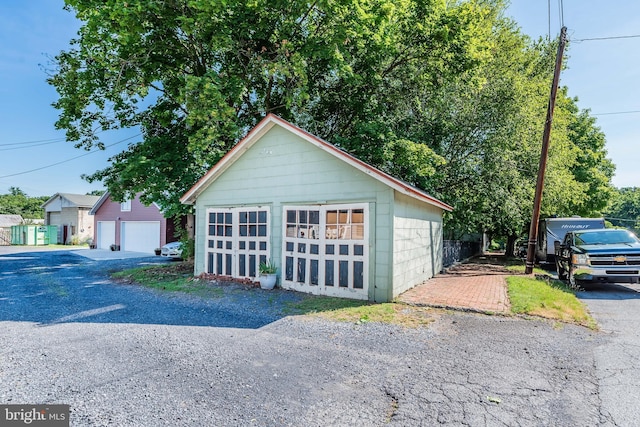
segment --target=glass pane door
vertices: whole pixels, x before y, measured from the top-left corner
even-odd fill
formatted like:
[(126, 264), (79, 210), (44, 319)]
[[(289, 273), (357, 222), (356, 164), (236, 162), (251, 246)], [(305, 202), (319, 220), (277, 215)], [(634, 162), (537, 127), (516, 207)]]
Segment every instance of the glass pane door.
[(368, 295), (368, 234), (367, 230), (368, 204), (354, 204), (352, 205), (305, 206), (285, 206), (283, 214), (284, 243), (283, 252), (284, 268), (282, 282), (285, 287), (311, 293), (367, 299)]
[(270, 246), (269, 239), (270, 233), (268, 208), (228, 208), (224, 209), (208, 209), (208, 235), (206, 251), (206, 268), (208, 273), (236, 278), (250, 278), (255, 279), (258, 275), (258, 269), (260, 262), (266, 262), (270, 256)]

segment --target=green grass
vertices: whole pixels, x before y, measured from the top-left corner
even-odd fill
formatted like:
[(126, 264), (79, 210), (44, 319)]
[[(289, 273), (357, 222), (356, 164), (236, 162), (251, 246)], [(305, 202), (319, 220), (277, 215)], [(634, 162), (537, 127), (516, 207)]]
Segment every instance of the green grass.
[(220, 288), (210, 286), (207, 282), (194, 280), (193, 275), (193, 264), (184, 262), (161, 265), (148, 266), (112, 273), (111, 277), (123, 283), (136, 283), (151, 288), (169, 292), (182, 292), (194, 294), (204, 297), (215, 298), (221, 297), (224, 291)]
[[(335, 321), (360, 324), (370, 322), (388, 323), (408, 327), (417, 327), (427, 325), (433, 321), (440, 311), (432, 308), (410, 306), (398, 303), (372, 303), (365, 301), (301, 294), (301, 301), (287, 303), (284, 314), (316, 316)], [(573, 291), (561, 282), (535, 278), (523, 275), (515, 275), (507, 278), (509, 296), (513, 313), (544, 317), (562, 322), (574, 323), (594, 329), (598, 326), (588, 313), (583, 303), (578, 300)], [(168, 292), (183, 292), (197, 295), (206, 298), (219, 298), (224, 294), (224, 290), (204, 280), (193, 280), (193, 263), (182, 262), (162, 265), (149, 266), (113, 273), (112, 278), (125, 283), (134, 283)], [(515, 272), (524, 271), (524, 266), (510, 265), (508, 269)], [(536, 274), (546, 274), (543, 270), (535, 269)], [(273, 301), (274, 296), (268, 295), (269, 301)]]
[(593, 329), (597, 327), (596, 322), (588, 313), (584, 304), (576, 297), (574, 292), (561, 282), (538, 279), (527, 276), (512, 276), (507, 278), (509, 296), (511, 304), (511, 311), (516, 314), (526, 314), (582, 325)]
[[(340, 322), (350, 322), (358, 324), (370, 322), (379, 322), (399, 325), (407, 327), (416, 327), (426, 325), (433, 321), (435, 309), (408, 306), (403, 304), (391, 303), (378, 304), (358, 300), (301, 294), (301, 301), (288, 303), (283, 314), (316, 316)], [(135, 283), (144, 286), (168, 292), (184, 292), (194, 294), (206, 298), (220, 298), (224, 293), (223, 288), (212, 286), (206, 281), (193, 279), (193, 263), (183, 263), (168, 264), (148, 266), (112, 273), (111, 277), (123, 283)], [(268, 301), (273, 304), (274, 297), (269, 294)]]
[(414, 307), (396, 303), (371, 303), (367, 301), (351, 300), (350, 299), (308, 295), (304, 297), (302, 301), (288, 304), (288, 314), (301, 314), (320, 317), (335, 321), (360, 324), (370, 322), (376, 322), (392, 324), (408, 327), (415, 327), (427, 325), (434, 320), (433, 309), (421, 307)]

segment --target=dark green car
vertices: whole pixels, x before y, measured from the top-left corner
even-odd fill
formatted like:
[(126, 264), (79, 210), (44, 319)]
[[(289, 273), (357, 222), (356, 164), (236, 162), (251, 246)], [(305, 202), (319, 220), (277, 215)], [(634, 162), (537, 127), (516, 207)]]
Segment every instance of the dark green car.
[(568, 232), (562, 242), (556, 242), (555, 253), (556, 257), (556, 266), (559, 278), (568, 281), (572, 286), (582, 281), (623, 282), (639, 283), (640, 275), (640, 241), (637, 236), (628, 230), (618, 229), (601, 229), (597, 230), (574, 231)]

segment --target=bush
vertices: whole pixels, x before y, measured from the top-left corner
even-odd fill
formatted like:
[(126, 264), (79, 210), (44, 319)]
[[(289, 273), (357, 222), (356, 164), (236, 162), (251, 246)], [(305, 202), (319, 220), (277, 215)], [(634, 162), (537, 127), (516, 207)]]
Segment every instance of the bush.
[(195, 239), (189, 237), (187, 229), (181, 228), (176, 232), (176, 236), (182, 245), (182, 252), (181, 256), (183, 260), (193, 260), (195, 253)]

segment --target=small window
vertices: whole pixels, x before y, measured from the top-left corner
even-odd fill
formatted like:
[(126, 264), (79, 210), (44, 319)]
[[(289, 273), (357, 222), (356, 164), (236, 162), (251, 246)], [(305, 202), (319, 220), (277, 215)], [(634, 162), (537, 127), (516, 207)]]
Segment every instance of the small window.
[(130, 212), (131, 210), (131, 200), (127, 200), (121, 203), (121, 212)]

